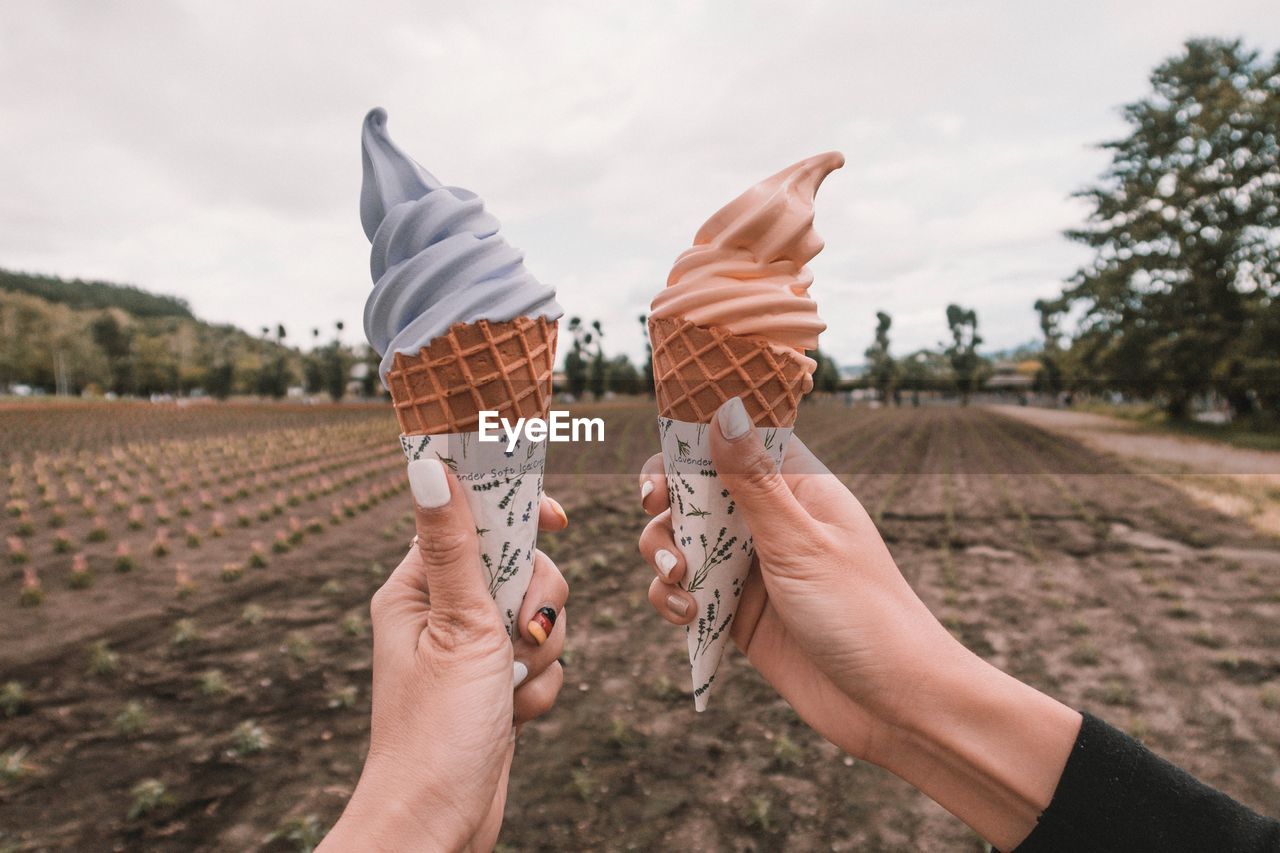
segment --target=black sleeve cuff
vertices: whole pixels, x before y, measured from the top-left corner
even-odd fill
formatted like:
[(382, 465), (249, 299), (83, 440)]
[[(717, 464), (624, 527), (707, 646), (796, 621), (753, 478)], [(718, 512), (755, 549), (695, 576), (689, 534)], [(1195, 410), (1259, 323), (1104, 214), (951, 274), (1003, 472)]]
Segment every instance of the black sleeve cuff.
[(1062, 851), (1156, 851), (1167, 853), (1182, 851), (1280, 851), (1280, 823), (1263, 817), (1150, 752), (1142, 744), (1085, 712), (1082, 725), (1051, 802), (1028, 837), (1017, 849), (1017, 853), (1056, 853)]

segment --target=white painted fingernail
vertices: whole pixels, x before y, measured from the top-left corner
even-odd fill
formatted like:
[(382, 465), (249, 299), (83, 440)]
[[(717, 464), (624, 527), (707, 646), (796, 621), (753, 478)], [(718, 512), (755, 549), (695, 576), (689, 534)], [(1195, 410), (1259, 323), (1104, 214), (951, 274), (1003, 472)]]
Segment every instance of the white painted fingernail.
[(440, 508), (450, 501), (450, 492), (443, 465), (440, 461), (433, 459), (420, 459), (409, 462), (407, 470), (411, 491), (418, 506), (427, 509)]
[(665, 549), (659, 549), (655, 554), (655, 564), (658, 571), (664, 579), (669, 578), (671, 572), (677, 562), (677, 557), (671, 552)]
[(527, 665), (519, 661), (515, 661), (513, 665), (513, 689), (518, 687), (528, 677), (528, 669)]
[(655, 487), (653, 481), (646, 479), (641, 486), (641, 499), (642, 503), (653, 492)]
[(742, 437), (751, 429), (751, 423), (740, 398), (734, 397), (724, 403), (718, 410), (717, 419), (722, 435), (727, 439), (732, 441)]

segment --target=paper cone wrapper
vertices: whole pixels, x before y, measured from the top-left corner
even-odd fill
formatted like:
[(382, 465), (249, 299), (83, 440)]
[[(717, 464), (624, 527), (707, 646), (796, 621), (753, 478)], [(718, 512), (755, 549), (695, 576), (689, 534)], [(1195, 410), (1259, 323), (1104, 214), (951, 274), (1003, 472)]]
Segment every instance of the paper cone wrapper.
[(508, 633), (514, 639), (517, 633), (516, 618), (532, 577), (540, 503), (543, 493), (546, 441), (533, 442), (522, 434), (511, 451), (507, 451), (507, 440), (481, 442), (478, 431), (429, 435), (401, 435), (401, 444), (408, 461), (433, 457), (448, 466), (460, 482), (474, 518), (480, 545), (480, 558), (489, 592), (496, 604)]
[[(696, 601), (697, 619), (686, 628), (695, 707), (698, 712), (704, 711), (722, 658), (730, 638), (730, 629), (754, 555), (753, 540), (741, 513), (718, 476), (711, 459), (708, 431), (713, 427), (705, 423), (693, 423), (660, 416), (659, 429), (677, 547), (685, 558), (686, 570), (681, 585)], [(776, 466), (780, 466), (792, 429), (787, 427), (768, 427), (756, 429)]]

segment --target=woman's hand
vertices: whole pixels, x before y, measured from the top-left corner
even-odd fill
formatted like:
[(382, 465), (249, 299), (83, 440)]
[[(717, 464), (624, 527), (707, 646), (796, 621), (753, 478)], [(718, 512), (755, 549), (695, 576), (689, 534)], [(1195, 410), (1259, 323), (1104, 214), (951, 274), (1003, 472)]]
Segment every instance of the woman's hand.
[[(447, 850), (492, 848), (500, 827), (517, 726), (546, 712), (553, 705), (564, 680), (558, 659), (564, 643), (567, 584), (553, 563), (540, 551), (535, 556), (533, 577), (517, 623), (522, 627), (514, 648), (486, 588), (473, 519), (456, 479), (437, 460), (419, 460), (409, 464), (409, 478), (416, 505), (417, 537), (407, 556), (373, 597), (373, 707), (370, 748), (361, 779), (340, 821), (325, 842), (325, 849)], [(558, 503), (545, 497), (538, 516), (541, 529), (560, 530), (568, 523)]]
[[(731, 631), (732, 639), (765, 678), (815, 730), (853, 756), (870, 756), (887, 719), (899, 718), (913, 667), (905, 662), (921, 660), (955, 644), (903, 579), (867, 512), (842, 483), (793, 435), (779, 473), (749, 423), (733, 440), (725, 436), (722, 423), (708, 430), (717, 471), (752, 530), (757, 559), (745, 584)], [(678, 586), (686, 571), (685, 559), (675, 544), (661, 454), (647, 461), (641, 476), (644, 508), (656, 516), (641, 535), (640, 550), (658, 575), (650, 586), (649, 601), (665, 619), (677, 625), (689, 624), (698, 614), (691, 595)]]
[[(1004, 674), (968, 651), (945, 630), (905, 581), (869, 516), (848, 489), (793, 436), (780, 470), (776, 469), (738, 399), (722, 405), (708, 434), (715, 467), (753, 534), (756, 557), (731, 628), (731, 637), (758, 670), (815, 730), (850, 754), (881, 765), (915, 785), (1002, 849), (1012, 848), (1026, 836), (1049, 801), (1079, 729), (1080, 714)], [(641, 535), (640, 548), (657, 575), (648, 592), (651, 604), (671, 623), (687, 625), (697, 616), (692, 597), (677, 585), (687, 571), (684, 558), (675, 544), (661, 456), (648, 460), (641, 475), (641, 495), (646, 511), (656, 515)]]

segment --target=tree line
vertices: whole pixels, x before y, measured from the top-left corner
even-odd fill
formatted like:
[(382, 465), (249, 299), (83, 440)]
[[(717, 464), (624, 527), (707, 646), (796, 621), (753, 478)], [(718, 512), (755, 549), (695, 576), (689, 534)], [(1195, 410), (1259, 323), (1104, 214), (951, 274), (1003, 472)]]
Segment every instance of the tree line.
[[(217, 398), (246, 394), (283, 398), (293, 386), (340, 400), (346, 393), (352, 366), (361, 360), (368, 364), (361, 391), (372, 395), (377, 389), (376, 358), (366, 348), (354, 349), (340, 343), (336, 335), (324, 341), (320, 329), (312, 330), (312, 348), (305, 352), (290, 343), (285, 326), (264, 327), (256, 337), (230, 325), (208, 324), (193, 317), (182, 301), (159, 296), (153, 301), (138, 298), (153, 294), (94, 281), (90, 303), (82, 298), (84, 290), (69, 285), (67, 299), (60, 299), (61, 290), (43, 290), (44, 283), (61, 281), (47, 277), (10, 276), (6, 281), (22, 278), (39, 282), (43, 288), (0, 287), (0, 391), (17, 386), (72, 394), (99, 393), (138, 396), (202, 392)], [(142, 315), (129, 310), (141, 306)]]

